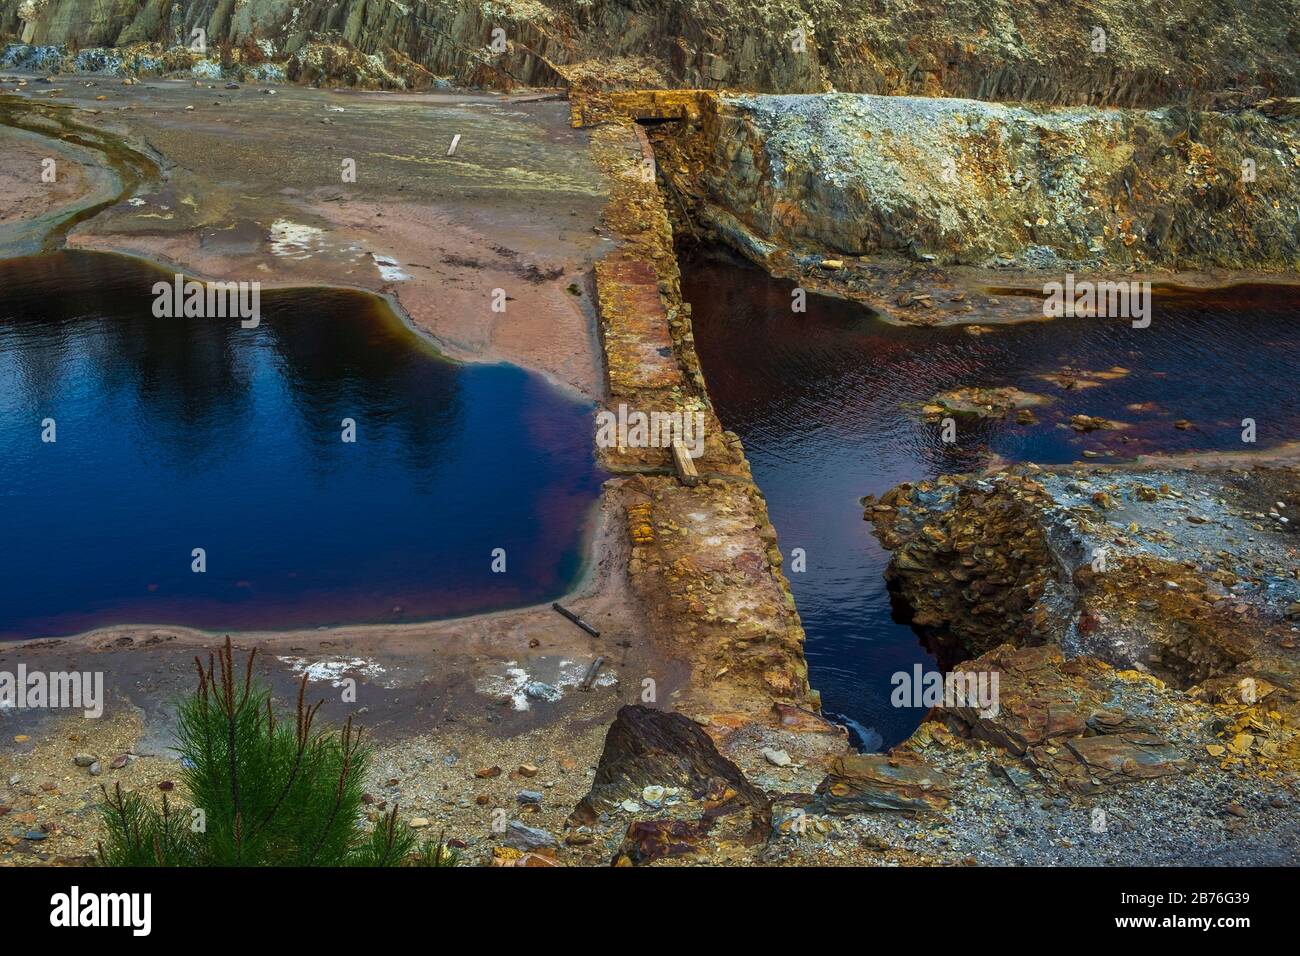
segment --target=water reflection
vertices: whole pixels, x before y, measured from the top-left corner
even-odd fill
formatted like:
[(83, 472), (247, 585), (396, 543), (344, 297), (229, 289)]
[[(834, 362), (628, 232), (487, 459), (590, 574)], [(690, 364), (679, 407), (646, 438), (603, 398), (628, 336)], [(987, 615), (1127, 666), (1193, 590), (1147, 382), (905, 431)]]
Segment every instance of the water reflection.
[[(591, 407), (567, 398), (536, 376), (510, 366), (464, 366), (446, 361), (402, 325), (378, 298), (340, 290), (264, 292), (260, 327), (245, 331), (235, 319), (156, 319), (151, 315), (153, 271), (131, 260), (83, 252), (0, 263), (0, 577), (0, 636), (60, 634), (103, 623), (148, 621), (240, 628), (422, 619), (532, 603), (563, 594), (581, 570), (584, 537), (601, 482), (591, 454)], [(191, 573), (191, 550), (206, 548), (208, 573)], [(506, 548), (507, 573), (490, 572), (491, 551)], [(57, 443), (40, 442), (41, 420), (57, 422)], [(357, 442), (342, 442), (343, 419), (355, 421)]]

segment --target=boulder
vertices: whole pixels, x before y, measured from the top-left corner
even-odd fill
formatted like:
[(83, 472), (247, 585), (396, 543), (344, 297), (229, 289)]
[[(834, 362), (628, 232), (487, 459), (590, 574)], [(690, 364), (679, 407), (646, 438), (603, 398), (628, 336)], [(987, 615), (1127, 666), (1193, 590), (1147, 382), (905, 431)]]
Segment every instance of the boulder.
[(726, 812), (742, 808), (751, 810), (756, 824), (770, 826), (770, 802), (761, 790), (748, 781), (738, 766), (719, 753), (710, 737), (700, 726), (685, 716), (640, 705), (623, 705), (607, 734), (590, 792), (578, 803), (573, 815), (574, 822), (589, 823), (626, 800), (638, 800), (647, 786), (677, 787), (699, 799), (710, 799)]

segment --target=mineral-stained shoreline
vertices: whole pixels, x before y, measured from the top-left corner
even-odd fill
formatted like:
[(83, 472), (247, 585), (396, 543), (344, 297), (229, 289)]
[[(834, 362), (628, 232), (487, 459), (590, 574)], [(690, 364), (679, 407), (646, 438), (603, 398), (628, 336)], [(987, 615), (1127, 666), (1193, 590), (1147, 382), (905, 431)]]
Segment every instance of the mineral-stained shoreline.
[[(711, 122), (768, 109), (764, 101), (677, 93), (575, 95), (570, 103), (458, 93), (382, 96), (196, 81), (25, 76), (5, 88), (44, 103), (49, 132), (90, 124), (156, 164), (158, 175), (69, 231), (69, 246), (123, 251), (217, 279), (252, 270), (274, 284), (343, 284), (380, 292), (457, 359), (519, 362), (610, 407), (700, 411), (708, 425), (697, 485), (682, 484), (666, 449), (596, 449), (609, 472), (585, 582), (565, 602), (603, 632), (595, 641), (545, 607), (423, 625), (235, 635), (241, 649), (261, 648), (262, 674), (286, 699), (305, 670), (331, 721), (355, 714), (380, 743), (370, 785), (376, 811), (391, 805), (463, 844), (468, 861), (504, 865), (604, 864), (1297, 863), (1294, 524), (1279, 520), (1300, 504), (1290, 468), (1030, 469), (902, 487), (869, 506), (918, 625), (948, 647), (953, 664), (1001, 674), (999, 715), (942, 707), (891, 754), (853, 755), (844, 731), (821, 718), (775, 533), (739, 442), (712, 409), (680, 289), (672, 232), (701, 223), (744, 247), (756, 234), (700, 213), (711, 200), (774, 202), (765, 214), (778, 232), (793, 223), (758, 177), (781, 130), (750, 121), (755, 193), (733, 190), (734, 167), (710, 186), (719, 140), (691, 138)], [(69, 639), (0, 647), (0, 666), (103, 669), (111, 685), (105, 720), (7, 713), (0, 769), (0, 863), (79, 862), (95, 843), (94, 797), (101, 781), (153, 789), (179, 770), (165, 750), (170, 700), (189, 686), (193, 657), (220, 637), (168, 626), (120, 626)], [(781, 254), (757, 257), (774, 272), (793, 262), (806, 285), (841, 291), (880, 275), (910, 316), (931, 311), (915, 291), (953, 283), (927, 260), (829, 265), (830, 246), (785, 259), (796, 244), (773, 232)], [(68, 188), (0, 210), (5, 226), (82, 201), (95, 158), (71, 154)], [(955, 303), (965, 320), (998, 321), (1017, 310), (989, 289), (987, 269)], [(1295, 121), (1257, 112), (1240, 120), (1209, 118), (1209, 129), (1243, 124), (1292, 157)], [(1169, 138), (1170, 164), (1197, 153), (1171, 126), (1178, 116), (1113, 119)], [(1235, 260), (1229, 278), (1260, 267), (1291, 276), (1294, 236), (1277, 236), (1278, 261)], [(1004, 109), (950, 102), (925, 108), (1002, 124)], [(571, 676), (600, 655), (607, 679), (579, 691)], [(672, 68), (694, 77), (718, 57), (702, 49)], [(354, 189), (339, 183), (339, 161), (352, 157), (362, 170)], [(494, 287), (515, 297), (504, 317), (485, 308)], [(360, 699), (344, 704), (332, 681), (357, 677)], [(938, 90), (974, 82), (965, 68), (936, 80)], [(835, 201), (798, 203), (834, 223)], [(914, 208), (897, 222), (898, 236), (925, 223)], [(98, 777), (73, 761), (81, 753), (101, 758)], [(556, 702), (528, 690), (536, 681), (563, 691)], [(512, 819), (505, 834), (490, 826), (499, 807)], [(675, 120), (649, 133), (634, 118)], [(348, 54), (334, 68), (375, 66)], [(1096, 549), (1107, 551), (1106, 571), (1091, 570)], [(1151, 91), (1130, 69), (1127, 90)], [(1196, 165), (1202, 178), (1227, 166)]]

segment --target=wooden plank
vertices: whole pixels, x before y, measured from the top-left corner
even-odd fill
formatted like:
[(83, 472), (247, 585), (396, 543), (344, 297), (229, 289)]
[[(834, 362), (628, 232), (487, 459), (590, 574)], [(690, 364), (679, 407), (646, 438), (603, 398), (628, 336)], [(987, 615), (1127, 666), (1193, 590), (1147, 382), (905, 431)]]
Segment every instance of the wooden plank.
[(699, 476), (693, 461), (684, 445), (680, 439), (674, 439), (671, 446), (674, 464), (679, 481), (686, 486), (694, 486), (698, 484)]

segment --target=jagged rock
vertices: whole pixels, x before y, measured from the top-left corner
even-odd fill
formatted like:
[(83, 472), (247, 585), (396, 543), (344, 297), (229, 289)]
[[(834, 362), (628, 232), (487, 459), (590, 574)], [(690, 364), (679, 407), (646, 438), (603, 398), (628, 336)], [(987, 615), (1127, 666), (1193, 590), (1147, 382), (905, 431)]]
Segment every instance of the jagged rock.
[(1300, 117), (1300, 97), (1291, 96), (1289, 97), (1275, 97), (1259, 101), (1253, 106), (1257, 111), (1275, 119)]
[(838, 758), (832, 763), (829, 773), (817, 789), (815, 805), (820, 812), (843, 814), (879, 810), (938, 810), (946, 807), (950, 794), (950, 784), (945, 776), (914, 755), (902, 753), (893, 755), (875, 754), (853, 754)]
[(957, 646), (946, 650), (957, 659), (981, 652), (1009, 640), (1019, 644), (1041, 643), (1052, 630), (1050, 616), (1037, 603), (1046, 593), (1057, 593), (1069, 585), (1068, 575), (1051, 552), (1039, 514), (1053, 500), (1035, 480), (1006, 475), (993, 482), (900, 484), (864, 512), (883, 546), (895, 552), (886, 575), (913, 609), (913, 625)]
[(710, 736), (693, 721), (682, 715), (639, 705), (623, 705), (607, 733), (590, 792), (579, 803), (572, 816), (575, 822), (589, 823), (625, 800), (637, 800), (647, 786), (675, 786), (699, 799), (710, 799), (727, 812), (736, 809), (749, 809), (757, 826), (770, 825), (770, 803), (764, 793), (747, 780), (739, 768), (718, 752)]
[[(1231, 469), (1190, 469), (1143, 473), (1143, 481), (1115, 480), (1124, 468), (1018, 466), (991, 477), (954, 476), (899, 486), (876, 499), (864, 499), (864, 517), (874, 523), (876, 536), (893, 554), (886, 576), (913, 613), (912, 623), (929, 639), (945, 664), (983, 653), (1005, 641), (1023, 647), (1046, 643), (1068, 644), (1075, 654), (1091, 654), (1119, 667), (1145, 669), (1182, 688), (1234, 671), (1253, 654), (1263, 635), (1249, 608), (1281, 625), (1275, 605), (1236, 588), (1242, 566), (1260, 566), (1248, 538), (1257, 533), (1248, 511), (1191, 504), (1239, 497), (1242, 482)], [(1269, 545), (1276, 557), (1270, 562), (1285, 579), (1298, 570), (1279, 540)], [(1300, 481), (1296, 469), (1278, 469), (1272, 481), (1286, 488)], [(1165, 534), (1172, 521), (1197, 529), (1176, 538)], [(1289, 636), (1279, 629), (1273, 634), (1279, 647)]]
[(1119, 728), (1124, 716), (1106, 709), (1110, 686), (1094, 682), (1106, 666), (1094, 661), (1066, 661), (1058, 646), (1020, 648), (1004, 645), (959, 666), (962, 672), (998, 674), (998, 712), (990, 715), (967, 705), (943, 709), (940, 713), (954, 730), (1021, 756), (1033, 748), (1055, 745), (1090, 732), (1089, 723), (1092, 719), (1096, 733)]

